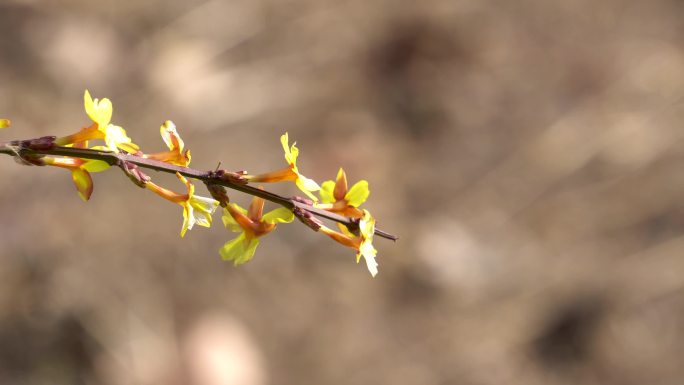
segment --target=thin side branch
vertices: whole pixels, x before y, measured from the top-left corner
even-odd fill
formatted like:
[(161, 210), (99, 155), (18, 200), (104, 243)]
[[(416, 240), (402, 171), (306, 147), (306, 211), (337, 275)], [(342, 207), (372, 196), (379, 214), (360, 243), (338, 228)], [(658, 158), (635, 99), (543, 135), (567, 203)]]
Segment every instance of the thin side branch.
[[(268, 201), (278, 204), (291, 210), (299, 209), (329, 220), (344, 224), (352, 228), (358, 225), (355, 221), (349, 218), (317, 208), (305, 203), (245, 184), (235, 183), (225, 178), (220, 178), (215, 171), (202, 171), (195, 169), (173, 165), (151, 159), (129, 154), (89, 149), (85, 149), (48, 145), (49, 140), (45, 140), (45, 148), (41, 148), (41, 138), (33, 140), (0, 143), (0, 153), (15, 156), (33, 156), (48, 155), (99, 160), (103, 161), (113, 166), (128, 162), (139, 167), (172, 174), (179, 173), (183, 176), (201, 181), (209, 185), (219, 185), (251, 195), (260, 197)], [(375, 235), (391, 240), (396, 241), (399, 237), (376, 228)]]

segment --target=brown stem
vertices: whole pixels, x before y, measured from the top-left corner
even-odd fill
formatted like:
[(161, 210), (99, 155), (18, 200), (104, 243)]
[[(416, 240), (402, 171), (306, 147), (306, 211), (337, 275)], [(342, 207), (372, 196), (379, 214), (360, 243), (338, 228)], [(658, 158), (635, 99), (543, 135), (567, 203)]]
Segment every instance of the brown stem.
[[(202, 181), (207, 184), (221, 185), (250, 195), (257, 196), (292, 210), (296, 208), (307, 211), (314, 215), (347, 225), (351, 229), (357, 227), (358, 223), (352, 219), (314, 207), (308, 204), (267, 191), (263, 190), (241, 183), (236, 183), (226, 178), (220, 178), (215, 171), (202, 171), (190, 168), (178, 166), (130, 154), (79, 148), (55, 146), (48, 148), (29, 148), (21, 144), (32, 141), (13, 141), (8, 143), (0, 143), (0, 153), (15, 156), (19, 153), (23, 155), (50, 155), (99, 160), (106, 162), (111, 165), (116, 165), (126, 162), (133, 164), (139, 167), (172, 174), (179, 173), (186, 177)], [(374, 232), (377, 236), (396, 241), (399, 237), (376, 228)]]

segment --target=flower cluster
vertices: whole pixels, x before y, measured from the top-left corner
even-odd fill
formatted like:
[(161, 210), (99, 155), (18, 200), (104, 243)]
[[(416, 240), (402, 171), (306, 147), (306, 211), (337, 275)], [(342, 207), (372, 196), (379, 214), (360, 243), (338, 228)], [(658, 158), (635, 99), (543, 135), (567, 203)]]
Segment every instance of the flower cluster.
[[(255, 175), (245, 175), (246, 180), (253, 183), (258, 182), (266, 183), (283, 181), (292, 182), (314, 202), (314, 207), (358, 220), (358, 235), (355, 235), (346, 225), (339, 224), (339, 232), (321, 224), (317, 225), (317, 230), (327, 235), (334, 240), (357, 251), (357, 264), (363, 255), (371, 275), (375, 276), (378, 271), (375, 258), (377, 253), (372, 243), (375, 230), (375, 220), (368, 211), (359, 209), (360, 205), (364, 203), (370, 194), (367, 181), (361, 180), (348, 189), (346, 175), (343, 169), (339, 169), (336, 180), (325, 181), (321, 186), (315, 181), (304, 176), (299, 170), (297, 164), (299, 150), (294, 142), (290, 147), (288, 134), (284, 133), (281, 137), (281, 144), (284, 150), (287, 167), (271, 172)], [(290, 223), (294, 218), (293, 212), (283, 207), (262, 215), (264, 200), (255, 197), (248, 211), (232, 203), (225, 206), (223, 217), (224, 225), (231, 231), (241, 233), (238, 237), (226, 243), (219, 252), (225, 260), (233, 260), (236, 265), (249, 261), (253, 256), (260, 237), (274, 230), (278, 223)], [(320, 199), (312, 193), (319, 191)]]
[[(85, 201), (89, 200), (93, 191), (93, 180), (90, 173), (103, 171), (113, 165), (119, 166), (140, 186), (173, 203), (182, 207), (183, 221), (180, 234), (182, 238), (195, 224), (209, 228), (212, 223), (212, 216), (220, 205), (223, 209), (222, 220), (225, 227), (238, 236), (224, 244), (219, 253), (224, 260), (233, 261), (236, 266), (252, 259), (262, 237), (274, 231), (279, 224), (291, 223), (296, 215), (311, 227), (343, 245), (355, 249), (357, 263), (363, 257), (370, 272), (374, 277), (377, 273), (376, 251), (372, 243), (375, 230), (375, 220), (367, 210), (359, 208), (369, 196), (368, 181), (361, 180), (349, 188), (344, 170), (340, 167), (335, 181), (325, 181), (321, 185), (301, 173), (297, 164), (299, 152), (295, 142), (290, 146), (288, 133), (283, 134), (280, 139), (287, 165), (275, 171), (253, 175), (243, 172), (232, 173), (221, 171), (220, 176), (228, 178), (233, 183), (246, 183), (253, 184), (283, 182), (292, 182), (311, 200), (295, 197), (291, 202), (305, 202), (311, 210), (326, 211), (345, 217), (348, 225), (338, 224), (338, 230), (331, 229), (318, 220), (303, 218), (297, 206), (281, 203), (284, 207), (277, 208), (264, 214), (264, 199), (257, 196), (262, 193), (252, 187), (254, 198), (247, 210), (231, 202), (222, 187), (208, 183), (212, 198), (196, 195), (194, 185), (184, 175), (199, 178), (188, 167), (191, 161), (191, 155), (173, 122), (167, 121), (160, 126), (160, 134), (169, 151), (145, 153), (127, 134), (123, 128), (112, 123), (113, 108), (110, 99), (93, 99), (87, 89), (84, 94), (84, 109), (91, 121), (89, 125), (70, 135), (54, 139), (54, 145), (64, 148), (87, 149), (126, 155), (117, 157), (111, 162), (67, 156), (38, 155), (23, 159), (30, 164), (59, 167), (69, 171), (79, 196)], [(173, 165), (172, 170), (181, 170), (175, 174), (185, 187), (185, 193), (178, 193), (157, 184), (128, 159), (145, 159), (148, 163)], [(0, 128), (8, 127), (11, 123), (6, 119), (0, 119)], [(90, 147), (91, 141), (99, 141), (104, 143)], [(84, 156), (84, 150), (80, 150), (79, 156)]]
[[(358, 207), (365, 202), (370, 193), (367, 181), (361, 180), (348, 189), (346, 174), (341, 167), (338, 172), (336, 181), (326, 181), (320, 186), (313, 180), (306, 177), (300, 173), (297, 164), (299, 150), (294, 142), (290, 147), (288, 134), (286, 133), (280, 137), (288, 166), (279, 170), (254, 176), (249, 175), (245, 178), (251, 182), (274, 182), (287, 181), (294, 182), (299, 189), (315, 202), (313, 206), (322, 209), (351, 218), (358, 219), (359, 235), (355, 235), (346, 225), (339, 224), (340, 231), (334, 230), (320, 223), (318, 230), (336, 241), (357, 251), (357, 264), (363, 255), (371, 275), (375, 276), (378, 272), (375, 258), (377, 253), (372, 243), (375, 226), (375, 220), (367, 210), (362, 210)], [(245, 246), (244, 257), (239, 259), (227, 257), (223, 254), (225, 258), (234, 259), (236, 264), (249, 260), (253, 256), (255, 244), (252, 248)], [(233, 209), (227, 212), (239, 223), (237, 214)], [(312, 192), (319, 191), (320, 201)], [(248, 235), (244, 237), (246, 244), (251, 239)], [(247, 231), (248, 226), (240, 226)], [(228, 222), (224, 218), (224, 223)]]

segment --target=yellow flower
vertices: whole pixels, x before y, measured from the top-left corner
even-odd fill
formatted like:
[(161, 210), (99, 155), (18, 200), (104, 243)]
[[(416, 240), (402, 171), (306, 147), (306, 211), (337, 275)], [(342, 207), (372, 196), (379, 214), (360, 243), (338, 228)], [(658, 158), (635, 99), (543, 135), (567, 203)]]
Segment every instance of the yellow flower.
[(183, 238), (187, 230), (191, 230), (195, 224), (205, 227), (210, 227), (212, 222), (212, 215), (220, 204), (215, 200), (210, 198), (198, 196), (194, 194), (195, 189), (194, 185), (179, 173), (176, 174), (179, 180), (185, 184), (187, 188), (187, 194), (179, 194), (159, 186), (149, 181), (145, 183), (145, 187), (164, 198), (183, 207), (183, 216), (184, 220), (180, 235)]
[(139, 150), (139, 146), (133, 143), (132, 142), (131, 138), (127, 136), (126, 131), (122, 127), (109, 124), (104, 131), (104, 140), (109, 150), (113, 152), (117, 152), (119, 148), (120, 149), (130, 153), (135, 153)]
[(120, 149), (130, 153), (136, 153), (140, 148), (127, 136), (126, 132), (122, 127), (110, 124), (113, 109), (111, 101), (106, 98), (101, 100), (92, 98), (87, 89), (84, 93), (84, 105), (86, 113), (94, 123), (94, 124), (81, 130), (74, 134), (59, 138), (54, 143), (61, 146), (72, 145), (79, 147), (86, 148), (89, 140), (101, 139), (105, 141), (107, 149), (116, 153)]
[(0, 118), (0, 129), (10, 127), (11, 123), (12, 122), (8, 119), (6, 119)]
[(298, 157), (299, 151), (296, 145), (296, 141), (290, 148), (288, 133), (284, 133), (281, 137), (281, 143), (285, 154), (285, 158), (289, 166), (283, 169), (268, 173), (252, 176), (245, 176), (251, 182), (261, 182), (268, 183), (286, 181), (293, 181), (302, 192), (315, 202), (319, 200), (311, 192), (320, 190), (320, 186), (313, 180), (306, 177), (299, 173), (296, 163)]
[(86, 113), (91, 119), (94, 122), (98, 125), (98, 128), (106, 128), (110, 123), (113, 111), (113, 107), (111, 102), (108, 98), (104, 98), (101, 100), (92, 98), (88, 90), (85, 90), (84, 95), (84, 105)]
[(236, 238), (226, 243), (219, 251), (220, 254), (224, 260), (233, 260), (235, 265), (241, 264), (251, 260), (259, 243), (259, 238), (275, 229), (278, 223), (289, 223), (293, 221), (295, 215), (289, 210), (282, 207), (269, 212), (263, 215), (264, 200), (258, 197), (254, 197), (248, 211), (234, 203), (230, 203), (224, 208), (224, 212), (222, 217), (225, 227), (233, 232), (240, 233)]
[(78, 192), (78, 193), (82, 200), (88, 201), (93, 191), (93, 182), (90, 173), (103, 171), (110, 167), (108, 163), (98, 160), (88, 160), (77, 158), (66, 158), (44, 157), (39, 160), (44, 165), (49, 165), (67, 169), (72, 172), (72, 179)]
[(352, 218), (361, 218), (363, 215), (363, 211), (357, 208), (366, 201), (370, 193), (367, 180), (361, 180), (348, 189), (346, 175), (343, 169), (340, 167), (335, 183), (331, 180), (323, 182), (320, 193), (322, 204), (317, 204), (316, 207), (340, 214)]
[(357, 264), (361, 257), (364, 257), (367, 267), (372, 276), (375, 277), (378, 272), (377, 263), (375, 259), (377, 252), (372, 243), (373, 237), (375, 230), (375, 220), (367, 210), (363, 210), (363, 215), (360, 219), (359, 224), (359, 236), (353, 235), (344, 225), (339, 225), (342, 232), (338, 232), (323, 225), (319, 230), (336, 241), (346, 246), (357, 250)]
[(145, 155), (144, 157), (184, 167), (186, 167), (190, 164), (191, 158), (190, 150), (184, 150), (184, 143), (177, 131), (174, 122), (166, 120), (160, 128), (160, 133), (169, 150), (169, 151)]

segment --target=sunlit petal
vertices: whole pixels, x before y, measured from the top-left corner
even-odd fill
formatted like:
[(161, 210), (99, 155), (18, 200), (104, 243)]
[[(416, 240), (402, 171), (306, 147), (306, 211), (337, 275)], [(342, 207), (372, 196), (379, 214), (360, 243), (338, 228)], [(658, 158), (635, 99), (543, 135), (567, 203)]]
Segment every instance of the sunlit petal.
[(335, 182), (331, 180), (330, 180), (323, 182), (321, 186), (320, 193), (321, 201), (324, 203), (334, 203), (335, 201), (335, 197), (334, 199), (333, 193), (335, 186)]
[(80, 167), (87, 171), (92, 173), (95, 172), (100, 172), (105, 170), (109, 168), (110, 166), (108, 163), (100, 160), (84, 160), (84, 164)]
[(364, 239), (372, 240), (374, 234), (375, 228), (375, 219), (373, 218), (368, 210), (363, 210), (364, 214), (360, 221), (359, 225), (360, 233)]
[(194, 209), (193, 212), (196, 224), (205, 227), (210, 227), (212, 222), (212, 215), (215, 211), (219, 205), (219, 202), (211, 198), (194, 195), (189, 200), (190, 206)]
[(184, 143), (182, 139), (178, 133), (175, 125), (172, 121), (168, 120), (161, 125), (160, 129), (160, 133), (169, 150), (182, 152), (184, 148)]
[(108, 125), (105, 130), (105, 141), (109, 150), (117, 153), (119, 148), (130, 153), (135, 153), (140, 149), (136, 144), (132, 143), (132, 139), (127, 136), (126, 131), (122, 127), (113, 125)]
[(285, 158), (289, 165), (296, 167), (296, 162), (298, 157), (299, 151), (295, 144), (296, 142), (289, 146), (289, 137), (287, 132), (281, 136), (281, 144), (283, 148), (285, 154)]
[(368, 244), (368, 246), (364, 246), (363, 243), (357, 256), (357, 264), (361, 255), (364, 257), (367, 267), (372, 276), (375, 277), (378, 273), (378, 264), (376, 258), (377, 251), (373, 248), (371, 244)]
[(102, 100), (94, 99), (93, 100), (87, 89), (84, 94), (84, 105), (87, 115), (96, 123), (101, 130), (103, 130), (110, 124), (113, 109), (111, 101), (105, 97)]
[(294, 215), (292, 211), (283, 207), (271, 211), (267, 213), (263, 216), (262, 221), (269, 224), (284, 223), (291, 223), (294, 219)]
[(259, 238), (251, 238), (247, 239), (245, 233), (241, 233), (238, 237), (224, 244), (224, 245), (219, 251), (220, 254), (223, 260), (233, 260), (235, 265), (242, 264), (252, 259), (259, 242)]
[(300, 190), (306, 194), (309, 198), (315, 202), (317, 202), (318, 198), (312, 194), (312, 191), (317, 191), (321, 189), (316, 182), (310, 179), (299, 176), (301, 177), (297, 179), (295, 183)]
[(344, 198), (347, 202), (349, 206), (358, 207), (366, 201), (370, 193), (368, 183), (366, 180), (361, 180), (352, 186), (347, 193)]
[(75, 185), (79, 195), (83, 201), (88, 201), (93, 191), (93, 182), (91, 177), (89, 173), (82, 169), (77, 167), (72, 169), (72, 179)]
[(361, 239), (357, 255), (357, 263), (362, 255), (363, 256), (370, 272), (374, 277), (377, 273), (377, 263), (375, 259), (377, 252), (372, 243), (375, 229), (375, 220), (367, 210), (363, 210), (364, 214), (359, 223), (359, 228)]
[(192, 206), (186, 203), (183, 203), (183, 223), (181, 233), (181, 237), (183, 237), (187, 231), (192, 229), (196, 221), (195, 218)]

